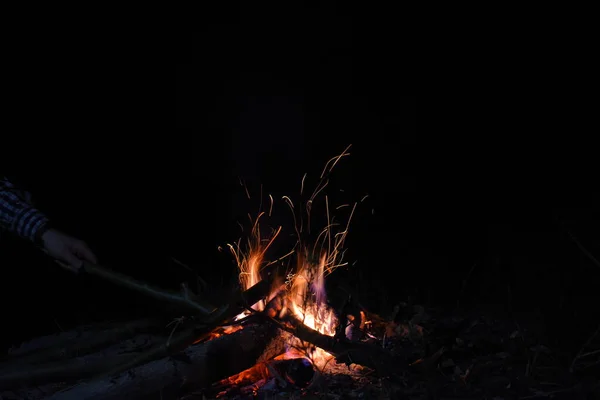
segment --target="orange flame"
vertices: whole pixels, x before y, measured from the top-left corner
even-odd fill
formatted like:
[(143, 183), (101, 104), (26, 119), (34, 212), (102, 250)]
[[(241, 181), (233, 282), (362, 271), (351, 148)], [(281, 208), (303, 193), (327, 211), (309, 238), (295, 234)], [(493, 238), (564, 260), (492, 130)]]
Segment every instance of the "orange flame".
[[(274, 231), (270, 239), (265, 240), (261, 236), (259, 220), (265, 212), (261, 212), (254, 222), (248, 242), (246, 251), (241, 250), (240, 241), (235, 245), (227, 244), (234, 256), (239, 270), (239, 280), (244, 291), (261, 281), (261, 277), (260, 273), (263, 267), (263, 263), (266, 252), (280, 232), (282, 227)], [(265, 303), (262, 301), (252, 307), (258, 311), (264, 310)]]
[[(287, 276), (284, 308), (307, 326), (325, 335), (334, 336), (338, 321), (333, 310), (326, 305), (325, 278), (338, 267), (348, 264), (342, 262), (344, 253), (343, 248), (348, 229), (357, 204), (352, 209), (343, 230), (339, 232), (333, 232), (340, 224), (334, 222), (330, 214), (329, 199), (325, 195), (325, 203), (327, 218), (327, 225), (319, 234), (311, 249), (302, 242), (303, 225), (298, 223), (293, 202), (287, 195), (282, 198), (290, 207), (295, 223), (295, 229), (298, 240), (294, 250), (274, 262), (278, 262), (296, 251), (297, 257), (295, 266)], [(262, 239), (258, 222), (265, 212), (260, 212), (253, 224), (246, 248), (242, 251), (239, 240), (235, 246), (228, 245), (235, 259), (240, 272), (239, 278), (242, 288), (246, 290), (261, 280), (260, 272), (265, 267), (274, 263), (265, 263), (265, 254), (281, 231), (281, 227), (274, 231), (269, 239)], [(328, 183), (326, 180), (327, 176), (342, 157), (349, 155), (347, 146), (343, 153), (328, 161), (320, 177), (320, 181), (315, 190), (305, 205), (307, 216), (308, 230), (310, 233), (310, 212), (318, 194), (324, 190)], [(297, 355), (299, 349), (303, 356), (308, 356), (317, 366), (325, 364), (333, 357), (321, 349), (310, 349), (295, 338), (289, 347), (288, 356)], [(266, 303), (260, 302), (252, 307), (258, 311), (264, 310)], [(304, 189), (306, 174), (301, 182), (301, 194)], [(272, 196), (268, 195), (271, 201), (270, 214), (273, 206)], [(237, 319), (248, 314), (243, 312)], [(348, 206), (344, 205), (335, 209), (339, 209)], [(278, 293), (272, 293), (272, 297)]]

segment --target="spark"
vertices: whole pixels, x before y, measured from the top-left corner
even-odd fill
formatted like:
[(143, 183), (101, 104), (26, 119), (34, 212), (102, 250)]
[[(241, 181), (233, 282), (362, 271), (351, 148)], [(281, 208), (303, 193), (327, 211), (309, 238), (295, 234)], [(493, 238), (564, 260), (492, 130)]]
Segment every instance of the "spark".
[(282, 200), (286, 201), (289, 206), (291, 210), (294, 221), (294, 227), (298, 238), (300, 241), (300, 232), (299, 230), (295, 212), (294, 211), (294, 206), (292, 201), (288, 196), (284, 196), (283, 195)]
[(327, 181), (321, 181), (315, 190), (310, 199), (310, 201), (314, 201), (318, 194), (328, 186), (329, 182), (329, 180), (325, 180)]
[(248, 189), (246, 185), (244, 180), (240, 177), (238, 177), (240, 185), (244, 188), (246, 194), (248, 199), (251, 199), (251, 197)]
[(262, 210), (263, 200), (263, 186), (261, 182), (260, 189), (260, 195), (259, 212), (263, 211)]
[(292, 200), (287, 196), (284, 196), (283, 195), (282, 200), (286, 201), (293, 211), (294, 207)]
[[(328, 225), (331, 225), (330, 213), (329, 208), (328, 196), (325, 196), (326, 208), (327, 219)], [(331, 233), (330, 235), (331, 230), (328, 229), (328, 254), (331, 254)]]
[(303, 176), (302, 180), (301, 181), (301, 186), (300, 195), (302, 195), (303, 194), (305, 179), (307, 175), (307, 174), (306, 172)]
[[(322, 180), (326, 173), (327, 173), (331, 172), (335, 166), (339, 161), (342, 157), (350, 155), (351, 154), (346, 152), (351, 148), (349, 147), (353, 146), (351, 144), (339, 155), (334, 157), (327, 162), (320, 177)], [(332, 163), (333, 163), (330, 168), (328, 165)]]
[(273, 261), (269, 262), (264, 266), (267, 267), (281, 261), (286, 258), (295, 253), (295, 251), (294, 249), (289, 252), (281, 257)]

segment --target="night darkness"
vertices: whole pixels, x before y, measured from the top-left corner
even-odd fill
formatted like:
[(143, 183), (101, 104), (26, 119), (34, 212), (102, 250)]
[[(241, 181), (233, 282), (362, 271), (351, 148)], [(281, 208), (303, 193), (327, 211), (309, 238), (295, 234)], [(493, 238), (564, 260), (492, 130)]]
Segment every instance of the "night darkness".
[[(72, 96), (64, 102), (78, 118), (62, 122), (61, 115), (38, 103), (47, 124), (80, 134), (54, 142), (55, 136), (44, 136), (35, 146), (33, 163), (25, 146), (32, 138), (24, 132), (7, 168), (7, 176), (33, 193), (36, 204), (63, 230), (88, 242), (103, 264), (151, 282), (173, 288), (190, 276), (170, 261), (171, 256), (191, 266), (213, 287), (232, 287), (236, 272), (231, 255), (216, 249), (243, 236), (237, 222), (248, 223), (247, 213), (254, 215), (270, 193), (276, 201), (271, 226), (283, 226), (282, 241), (272, 250), (282, 255), (289, 246), (294, 226), (281, 196), (297, 198), (305, 172), (307, 186), (313, 187), (326, 161), (353, 145), (334, 170), (326, 193), (335, 204), (358, 202), (347, 241), (349, 266), (331, 276), (331, 285), (343, 282), (355, 288), (372, 310), (384, 313), (403, 300), (450, 309), (456, 307), (493, 309), (542, 328), (549, 341), (570, 355), (599, 323), (598, 292), (600, 270), (569, 236), (570, 231), (589, 252), (600, 258), (597, 191), (588, 179), (566, 167), (564, 142), (543, 134), (531, 137), (542, 106), (524, 110), (523, 97), (501, 100), (494, 96), (431, 93), (417, 98), (418, 85), (404, 41), (383, 44), (362, 33), (352, 16), (322, 9), (309, 19), (278, 20), (266, 25), (245, 14), (180, 37), (176, 65), (160, 72), (160, 79), (176, 84), (176, 91), (159, 100), (166, 108), (147, 107), (149, 90), (137, 90), (150, 80), (149, 72), (132, 87), (127, 84), (140, 70), (114, 62), (84, 71), (61, 72)], [(3, 317), (7, 346), (31, 337), (88, 322), (147, 313), (157, 304), (88, 276), (72, 276), (20, 240), (3, 235), (1, 246)], [(32, 91), (53, 92), (61, 86), (37, 75)], [(160, 127), (152, 121), (165, 116), (167, 123)], [(240, 176), (253, 196), (247, 200)], [(322, 210), (315, 223), (324, 223)]]

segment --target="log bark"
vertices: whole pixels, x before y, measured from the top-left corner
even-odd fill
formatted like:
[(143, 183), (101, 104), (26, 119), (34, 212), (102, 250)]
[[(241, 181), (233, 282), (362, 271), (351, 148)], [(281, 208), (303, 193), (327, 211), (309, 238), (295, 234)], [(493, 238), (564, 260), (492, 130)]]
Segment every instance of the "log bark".
[[(48, 399), (55, 400), (75, 400), (86, 399), (91, 400), (142, 399), (150, 395), (162, 396), (162, 399), (174, 399), (188, 389), (205, 386), (251, 367), (260, 360), (265, 350), (281, 332), (271, 324), (248, 325), (238, 332), (203, 343), (192, 346), (173, 356), (153, 361), (129, 370), (117, 376), (106, 377), (79, 384), (55, 394)], [(271, 352), (284, 351), (282, 347), (278, 349), (270, 349)]]
[(46, 362), (72, 358), (85, 355), (141, 333), (151, 332), (164, 327), (166, 321), (156, 318), (146, 318), (133, 321), (98, 324), (86, 326), (52, 335), (48, 335), (33, 339), (9, 350), (6, 361), (23, 364), (38, 364)]
[(67, 387), (67, 383), (53, 383), (51, 384), (36, 386), (31, 386), (13, 389), (8, 391), (4, 391), (0, 392), (0, 399), (7, 400), (45, 400), (54, 393)]
[(154, 335), (139, 335), (135, 337), (93, 353), (43, 364), (14, 362), (5, 363), (0, 366), (0, 390), (10, 389), (30, 385), (37, 385), (55, 382), (71, 382), (75, 380), (88, 378), (111, 370), (122, 364), (130, 361), (141, 353), (161, 342), (167, 341), (165, 337)]

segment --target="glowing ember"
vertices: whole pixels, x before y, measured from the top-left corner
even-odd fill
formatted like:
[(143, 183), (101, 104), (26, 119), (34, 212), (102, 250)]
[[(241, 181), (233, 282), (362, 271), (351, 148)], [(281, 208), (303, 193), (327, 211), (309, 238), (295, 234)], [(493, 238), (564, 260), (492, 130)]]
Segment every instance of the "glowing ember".
[(244, 328), (240, 325), (232, 325), (230, 326), (225, 326), (220, 329), (215, 330), (209, 334), (208, 338), (204, 338), (200, 341), (205, 341), (215, 339), (225, 335), (228, 335), (236, 332)]

